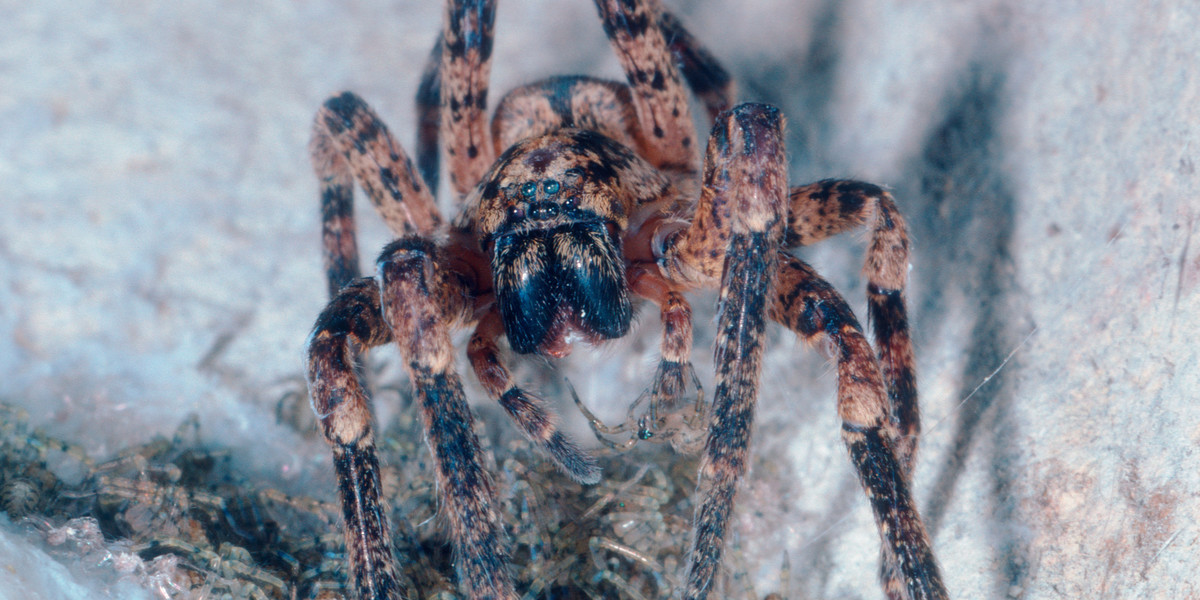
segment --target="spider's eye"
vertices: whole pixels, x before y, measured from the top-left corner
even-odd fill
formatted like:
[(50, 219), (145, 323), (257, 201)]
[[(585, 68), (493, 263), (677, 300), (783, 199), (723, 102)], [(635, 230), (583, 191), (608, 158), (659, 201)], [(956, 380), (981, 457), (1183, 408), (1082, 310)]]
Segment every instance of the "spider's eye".
[(511, 205), (507, 210), (507, 215), (510, 220), (516, 220), (521, 219), (524, 215), (524, 210), (520, 207), (515, 205)]
[(533, 197), (535, 193), (537, 188), (537, 184), (533, 182), (527, 182), (522, 184), (520, 190), (522, 196), (527, 197)]
[(558, 192), (560, 187), (560, 183), (552, 179), (548, 179), (542, 182), (544, 192), (548, 195), (552, 195)]
[(559, 214), (559, 206), (552, 202), (546, 202), (534, 202), (530, 207), (529, 213), (530, 218), (539, 221), (553, 218)]
[(568, 210), (573, 209), (577, 206), (578, 200), (577, 196), (570, 196), (563, 201), (563, 207)]

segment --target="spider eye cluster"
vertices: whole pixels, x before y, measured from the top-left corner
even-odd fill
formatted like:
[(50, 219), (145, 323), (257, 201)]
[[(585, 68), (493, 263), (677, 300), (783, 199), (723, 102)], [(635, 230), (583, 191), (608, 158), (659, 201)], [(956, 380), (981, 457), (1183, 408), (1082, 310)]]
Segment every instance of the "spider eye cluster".
[[(543, 193), (547, 195), (554, 195), (560, 190), (560, 183), (553, 179), (545, 179), (540, 184)], [(534, 197), (539, 187), (539, 183), (530, 181), (521, 184), (520, 189), (521, 196), (528, 198)]]
[(528, 201), (539, 197), (539, 188), (543, 197), (555, 196), (560, 191), (561, 187), (560, 182), (554, 179), (545, 179), (540, 181), (526, 181), (516, 185), (509, 185), (504, 188), (505, 195), (512, 197), (514, 189), (518, 190), (520, 199)]
[(505, 196), (509, 198), (511, 203), (506, 210), (506, 216), (509, 224), (529, 218), (534, 221), (548, 221), (574, 210), (578, 204), (577, 198), (571, 194), (562, 199), (559, 192), (564, 190), (564, 185), (557, 180), (548, 178), (538, 181), (528, 181), (506, 187), (503, 191)]

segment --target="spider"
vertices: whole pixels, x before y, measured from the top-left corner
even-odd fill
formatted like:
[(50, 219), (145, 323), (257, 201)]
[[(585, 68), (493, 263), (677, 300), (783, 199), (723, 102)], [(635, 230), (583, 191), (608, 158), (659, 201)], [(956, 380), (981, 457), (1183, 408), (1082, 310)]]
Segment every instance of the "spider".
[[(363, 599), (400, 595), (387, 518), (380, 505), (378, 469), (368, 394), (355, 365), (357, 356), (372, 347), (394, 342), (406, 364), (436, 468), (441, 509), (448, 518), (459, 584), (469, 598), (515, 598), (496, 493), (483, 461), (455, 361), (451, 332), (473, 326), (466, 354), (477, 379), (529, 440), (570, 478), (594, 484), (601, 476), (596, 461), (560, 431), (542, 399), (517, 384), (505, 365), (500, 339), (515, 353), (564, 358), (578, 341), (595, 345), (628, 334), (636, 301), (657, 305), (662, 323), (661, 360), (649, 390), (651, 411), (678, 408), (692, 372), (692, 318), (685, 292), (703, 288), (720, 289), (714, 392), (702, 454), (684, 599), (707, 598), (718, 569), (739, 479), (745, 474), (767, 319), (775, 320), (810, 342), (829, 345), (836, 363), (841, 434), (873, 510), (882, 541), (881, 581), (889, 598), (945, 598), (945, 588), (910, 491), (919, 428), (913, 360), (903, 296), (909, 258), (905, 223), (890, 194), (877, 185), (839, 179), (788, 188), (783, 118), (773, 106), (734, 103), (734, 84), (712, 55), (656, 0), (595, 0), (602, 24), (628, 80), (620, 83), (579, 76), (557, 77), (517, 88), (499, 100), (489, 128), (486, 115), (495, 0), (450, 0), (418, 92), (418, 140), (416, 165), (362, 99), (348, 92), (328, 99), (315, 117), (310, 151), (320, 184), (325, 268), (332, 299), (317, 320), (308, 342), (307, 374), (313, 408), (332, 448), (342, 502), (352, 585)], [(843, 298), (809, 266), (786, 251), (866, 224), (871, 230), (864, 271), (877, 353)], [(356, 180), (398, 238), (382, 249), (375, 277), (360, 278), (351, 198)], [(435, 206), (440, 145), (460, 213), (447, 224)], [(714, 123), (702, 159), (687, 88), (698, 97)]]

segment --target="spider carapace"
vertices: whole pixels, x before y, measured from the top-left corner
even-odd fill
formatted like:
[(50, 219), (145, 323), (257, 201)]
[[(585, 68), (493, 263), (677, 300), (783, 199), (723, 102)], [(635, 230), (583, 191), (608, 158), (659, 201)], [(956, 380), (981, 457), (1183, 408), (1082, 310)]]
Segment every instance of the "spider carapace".
[[(517, 598), (508, 567), (509, 547), (457, 370), (451, 332), (473, 327), (466, 354), (476, 378), (531, 442), (575, 481), (594, 483), (602, 476), (595, 460), (560, 431), (541, 398), (519, 386), (505, 365), (502, 338), (515, 353), (563, 357), (576, 342), (598, 343), (628, 334), (636, 301), (657, 305), (662, 325), (661, 357), (635, 437), (664, 433), (695, 374), (691, 366), (693, 317), (685, 293), (702, 288), (719, 289), (713, 397), (705, 417), (693, 536), (682, 597), (693, 600), (711, 595), (739, 480), (744, 476), (767, 321), (776, 321), (808, 341), (829, 344), (836, 362), (842, 435), (873, 510), (883, 542), (881, 580), (889, 598), (946, 598), (946, 592), (909, 489), (919, 432), (914, 365), (903, 294), (909, 264), (905, 222), (889, 193), (872, 184), (836, 179), (788, 188), (783, 116), (772, 106), (734, 103), (734, 83), (713, 57), (657, 0), (595, 0), (603, 25), (627, 77), (625, 84), (577, 76), (553, 78), (511, 90), (497, 105), (489, 128), (486, 114), (495, 0), (448, 0), (444, 23), (418, 90), (417, 167), (371, 109), (351, 92), (330, 98), (315, 117), (311, 151), (320, 186), (326, 271), (331, 298), (309, 337), (307, 373), (312, 400), (337, 468), (353, 589), (363, 599), (400, 595), (387, 518), (382, 509), (369, 397), (355, 369), (357, 353), (394, 342), (405, 362), (435, 465), (441, 509), (448, 519), (460, 587), (467, 598)], [(874, 350), (843, 298), (811, 268), (786, 250), (864, 226), (871, 230), (864, 271), (875, 340)], [(382, 250), (374, 277), (360, 278), (351, 204), (356, 181), (398, 238)], [(444, 223), (435, 201), (440, 149), (460, 213)], [(702, 154), (689, 105), (689, 87), (714, 123)]]

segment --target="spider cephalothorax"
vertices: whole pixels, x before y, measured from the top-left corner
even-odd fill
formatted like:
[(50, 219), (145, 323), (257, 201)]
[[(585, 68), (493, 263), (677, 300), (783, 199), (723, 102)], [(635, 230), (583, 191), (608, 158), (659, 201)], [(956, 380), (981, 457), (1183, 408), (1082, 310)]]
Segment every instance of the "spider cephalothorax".
[(512, 350), (523, 354), (537, 352), (557, 358), (567, 355), (573, 337), (594, 343), (623, 336), (628, 332), (632, 315), (621, 248), (621, 234), (628, 220), (618, 199), (620, 183), (610, 158), (623, 150), (615, 142), (588, 130), (562, 130), (556, 133), (527, 139), (512, 146), (500, 158), (482, 186), (479, 204), (479, 228), (485, 248), (490, 253), (496, 300)]
[[(418, 169), (365, 102), (348, 92), (328, 100), (315, 118), (311, 151), (321, 190), (325, 259), (331, 302), (319, 317), (309, 340), (308, 375), (313, 404), (334, 454), (346, 527), (347, 553), (357, 594), (368, 599), (399, 595), (389, 527), (378, 496), (380, 487), (368, 397), (354, 365), (357, 352), (394, 342), (406, 363), (435, 467), (442, 511), (448, 519), (460, 585), (468, 598), (517, 598), (508, 567), (508, 546), (457, 369), (451, 332), (473, 327), (466, 354), (477, 380), (535, 446), (570, 477), (586, 485), (601, 477), (596, 461), (561, 432), (540, 398), (518, 385), (503, 362), (502, 337), (515, 353), (565, 357), (577, 341), (596, 343), (626, 335), (638, 299), (657, 306), (662, 326), (661, 359), (634, 426), (611, 428), (591, 419), (598, 432), (636, 431), (634, 439), (664, 439), (702, 453), (691, 549), (682, 596), (696, 600), (712, 592), (739, 480), (747, 471), (747, 455), (768, 320), (834, 349), (842, 434), (879, 526), (883, 547), (881, 579), (890, 599), (947, 597), (928, 540), (909, 491), (919, 429), (913, 359), (903, 295), (909, 259), (905, 223), (889, 193), (869, 183), (830, 180), (788, 188), (783, 115), (762, 103), (733, 105), (734, 85), (715, 59), (656, 0), (596, 0), (602, 23), (626, 74), (627, 84), (576, 76), (547, 79), (512, 90), (498, 104), (489, 128), (485, 117), (495, 0), (447, 0), (446, 19), (419, 88)], [(875, 350), (843, 298), (809, 266), (786, 251), (865, 225), (871, 231), (865, 268)], [(685, 294), (700, 287), (720, 290), (712, 406), (698, 393), (694, 411), (678, 411), (689, 386), (699, 386), (691, 363), (693, 315)], [(376, 278), (359, 278), (351, 193), (357, 182), (398, 237), (379, 255)], [(435, 202), (440, 148), (461, 213), (445, 223)], [(688, 86), (714, 121), (702, 162), (689, 105)], [(678, 431), (703, 429), (705, 439)]]

